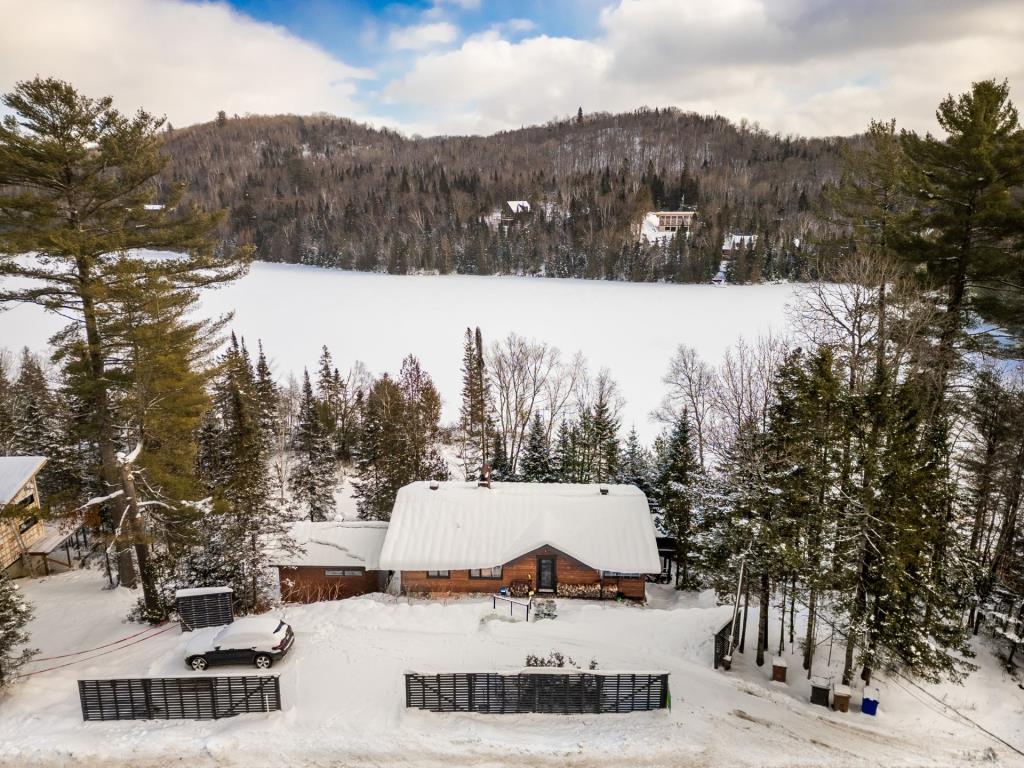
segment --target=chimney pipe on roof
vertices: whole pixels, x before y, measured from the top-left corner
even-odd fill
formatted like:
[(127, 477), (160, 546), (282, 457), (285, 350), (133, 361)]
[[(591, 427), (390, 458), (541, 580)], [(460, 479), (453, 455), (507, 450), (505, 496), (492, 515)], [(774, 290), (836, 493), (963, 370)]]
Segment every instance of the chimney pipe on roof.
[(478, 483), (478, 487), (482, 487), (491, 488), (491, 468), (489, 464), (484, 464), (481, 470)]
[(609, 491), (609, 487), (603, 485), (598, 488), (600, 489), (599, 490), (601, 495), (608, 495)]
[(435, 480), (431, 480), (429, 484), (429, 488), (432, 490), (438, 490), (439, 486), (439, 482)]

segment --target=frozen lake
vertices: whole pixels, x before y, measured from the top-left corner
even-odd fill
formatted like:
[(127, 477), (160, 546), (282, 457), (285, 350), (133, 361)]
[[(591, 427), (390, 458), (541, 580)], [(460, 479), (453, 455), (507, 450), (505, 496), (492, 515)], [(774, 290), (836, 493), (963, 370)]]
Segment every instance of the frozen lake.
[[(202, 310), (212, 316), (234, 310), (233, 328), (254, 350), (260, 338), (277, 374), (282, 378), (307, 366), (314, 369), (322, 345), (327, 344), (340, 370), (361, 359), (373, 373), (396, 372), (405, 354), (416, 353), (444, 396), (444, 420), (455, 420), (459, 407), (463, 334), (466, 327), (480, 325), (486, 343), (513, 332), (557, 346), (567, 357), (581, 350), (592, 372), (606, 366), (619, 383), (627, 403), (621, 417), (625, 431), (633, 424), (648, 442), (660, 428), (648, 418), (664, 394), (661, 380), (674, 349), (682, 342), (692, 346), (709, 362), (717, 363), (725, 349), (742, 336), (752, 338), (770, 330), (782, 333), (786, 326), (785, 308), (799, 288), (792, 285), (725, 286), (652, 284), (518, 277), (442, 276), (396, 276), (256, 262), (247, 277), (229, 286), (205, 293)], [(66, 322), (31, 306), (19, 306), (0, 314), (0, 347), (44, 349), (48, 338)]]

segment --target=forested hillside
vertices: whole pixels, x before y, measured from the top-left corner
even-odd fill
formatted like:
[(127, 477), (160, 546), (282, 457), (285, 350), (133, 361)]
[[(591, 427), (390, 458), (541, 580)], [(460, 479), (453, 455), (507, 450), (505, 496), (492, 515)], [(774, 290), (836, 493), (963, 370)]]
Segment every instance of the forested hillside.
[[(172, 159), (163, 181), (187, 181), (189, 194), (200, 206), (229, 209), (224, 235), (238, 244), (254, 244), (256, 259), (400, 273), (532, 274), (630, 280), (708, 281), (717, 271), (724, 234), (736, 232), (760, 234), (753, 252), (739, 255), (729, 278), (738, 282), (804, 277), (810, 260), (796, 246), (816, 224), (808, 211), (837, 170), (842, 139), (804, 139), (772, 135), (747, 125), (671, 110), (643, 110), (621, 115), (597, 114), (484, 137), (411, 138), (329, 116), (221, 117), (210, 123), (167, 132), (165, 148)], [(698, 206), (699, 221), (690, 238), (665, 246), (640, 244), (637, 232), (645, 211), (678, 208), (681, 204)], [(509, 200), (529, 200), (533, 212), (501, 226), (493, 215)]]

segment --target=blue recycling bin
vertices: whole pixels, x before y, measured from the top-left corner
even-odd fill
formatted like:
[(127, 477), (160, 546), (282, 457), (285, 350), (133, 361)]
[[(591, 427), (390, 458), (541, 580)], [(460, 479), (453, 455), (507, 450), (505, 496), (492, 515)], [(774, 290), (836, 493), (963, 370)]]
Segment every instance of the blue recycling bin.
[[(879, 703), (879, 699), (871, 697), (865, 694), (862, 699), (861, 711), (864, 714), (872, 716), (876, 716)], [(873, 695), (877, 696), (877, 693)]]

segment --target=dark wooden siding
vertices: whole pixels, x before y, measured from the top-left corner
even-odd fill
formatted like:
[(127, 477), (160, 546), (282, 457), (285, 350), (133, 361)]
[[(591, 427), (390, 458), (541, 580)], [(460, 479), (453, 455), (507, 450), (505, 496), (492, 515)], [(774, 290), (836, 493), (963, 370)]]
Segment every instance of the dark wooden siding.
[(297, 602), (308, 603), (326, 600), (337, 600), (382, 591), (386, 586), (387, 572), (375, 570), (366, 571), (361, 569), (360, 576), (327, 576), (328, 571), (355, 570), (338, 567), (315, 567), (311, 566), (293, 567), (278, 566), (282, 599), (287, 602)]
[(429, 578), (426, 571), (401, 571), (402, 590), (408, 593), (446, 594), (493, 593), (503, 586), (509, 586), (514, 582), (526, 582), (536, 589), (537, 577), (537, 562), (539, 557), (555, 557), (555, 581), (561, 585), (572, 585), (600, 587), (602, 597), (613, 598), (620, 594), (631, 599), (643, 600), (645, 596), (645, 578), (602, 578), (600, 571), (588, 566), (550, 546), (544, 546), (504, 564), (501, 579), (472, 578), (467, 570), (452, 570), (448, 578)]

